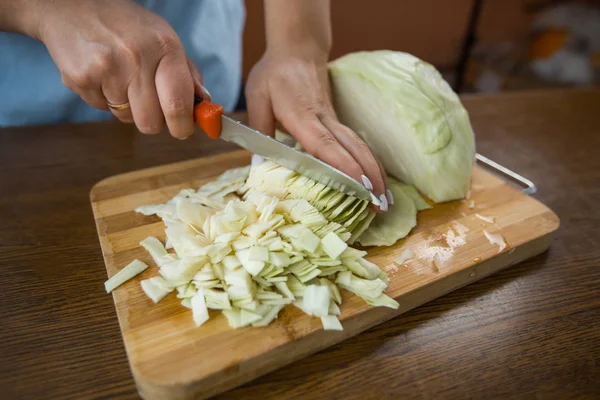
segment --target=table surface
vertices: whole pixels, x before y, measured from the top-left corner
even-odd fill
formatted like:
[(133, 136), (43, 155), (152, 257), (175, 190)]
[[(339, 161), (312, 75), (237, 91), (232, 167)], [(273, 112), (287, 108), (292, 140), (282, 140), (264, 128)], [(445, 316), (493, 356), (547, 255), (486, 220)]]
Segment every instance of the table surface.
[[(549, 252), (440, 298), (348, 340), (218, 397), (223, 399), (438, 398), (591, 398), (600, 396), (600, 156), (600, 89), (511, 93), (463, 98), (476, 133), (479, 152), (533, 180), (538, 186), (536, 197), (558, 213), (562, 223)], [(209, 155), (234, 149), (223, 142), (209, 140), (198, 135), (186, 141), (173, 140), (167, 135), (143, 136), (130, 125), (103, 123), (0, 129), (0, 388), (3, 399), (137, 398), (137, 393), (127, 362), (112, 298), (103, 291), (106, 274), (88, 196), (92, 185), (105, 177), (133, 170)]]

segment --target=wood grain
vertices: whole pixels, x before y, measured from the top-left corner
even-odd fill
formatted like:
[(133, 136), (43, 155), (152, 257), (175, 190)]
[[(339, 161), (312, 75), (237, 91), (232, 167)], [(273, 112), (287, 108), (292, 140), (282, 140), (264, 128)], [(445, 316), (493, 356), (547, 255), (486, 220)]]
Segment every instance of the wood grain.
[[(536, 197), (558, 213), (562, 223), (548, 252), (428, 303), (321, 352), (218, 396), (223, 399), (370, 399), (416, 398), (420, 399), (599, 398), (600, 331), (597, 324), (600, 313), (600, 211), (600, 159), (596, 154), (600, 144), (600, 90), (574, 90), (525, 93), (463, 98), (477, 135), (478, 151), (533, 180), (540, 187)], [(106, 274), (89, 201), (89, 190), (99, 180), (116, 174), (214, 154), (233, 149), (222, 142), (195, 137), (182, 143), (163, 135), (144, 137), (125, 124), (111, 123), (0, 129), (0, 355), (0, 391), (5, 399), (37, 399), (138, 398), (127, 360), (112, 299), (102, 291)]]
[[(143, 292), (138, 281), (158, 275), (157, 268), (150, 269), (115, 290), (113, 295), (130, 364), (140, 392), (145, 399), (182, 399), (205, 398), (225, 391), (354, 335), (438, 297), (547, 250), (559, 222), (557, 216), (545, 206), (477, 166), (474, 171), (469, 199), (437, 205), (419, 214), (419, 223), (407, 238), (389, 247), (370, 248), (368, 258), (389, 274), (388, 294), (401, 304), (398, 310), (370, 307), (358, 297), (345, 292), (340, 319), (345, 332), (324, 332), (318, 318), (311, 318), (293, 306), (286, 307), (272, 324), (264, 328), (230, 329), (222, 313), (213, 312), (209, 321), (199, 328), (194, 326), (190, 311), (182, 307), (179, 299), (171, 295), (156, 306)], [(139, 251), (139, 242), (151, 235), (165, 241), (164, 225), (154, 217), (140, 219), (133, 210), (140, 205), (164, 203), (185, 187), (197, 188), (208, 180), (213, 180), (230, 168), (250, 164), (250, 154), (242, 150), (221, 155), (142, 170), (105, 179), (94, 186), (90, 195), (108, 274), (113, 276), (136, 257), (153, 266), (152, 257)], [(484, 230), (503, 235), (508, 246), (501, 251), (485, 237)], [(416, 257), (401, 267), (393, 263), (406, 247), (414, 250)], [(439, 257), (439, 265), (432, 259), (436, 253)]]

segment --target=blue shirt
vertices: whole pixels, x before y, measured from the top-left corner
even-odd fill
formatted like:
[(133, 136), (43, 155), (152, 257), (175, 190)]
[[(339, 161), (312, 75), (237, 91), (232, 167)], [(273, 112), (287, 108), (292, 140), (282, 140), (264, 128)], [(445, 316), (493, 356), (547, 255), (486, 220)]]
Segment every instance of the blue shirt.
[[(0, 32), (0, 126), (78, 122), (106, 120), (113, 118), (110, 112), (96, 109), (88, 105), (72, 91), (62, 84), (60, 74), (44, 45), (40, 42), (20, 34)], [(241, 72), (242, 37), (245, 14), (243, 0), (137, 0), (136, 2), (166, 19), (181, 38), (188, 57), (196, 64), (203, 76), (203, 84), (209, 91), (214, 101), (224, 106), (229, 111), (235, 107), (240, 92)]]

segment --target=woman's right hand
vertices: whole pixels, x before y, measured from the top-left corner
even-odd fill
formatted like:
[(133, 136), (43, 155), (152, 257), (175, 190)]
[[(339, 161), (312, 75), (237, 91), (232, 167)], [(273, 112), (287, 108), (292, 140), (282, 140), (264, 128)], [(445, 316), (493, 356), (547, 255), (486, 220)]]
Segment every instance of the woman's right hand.
[(54, 0), (45, 9), (38, 26), (39, 39), (46, 45), (61, 74), (63, 83), (89, 104), (100, 109), (109, 109), (108, 104), (119, 105), (129, 102), (130, 108), (118, 111), (110, 109), (114, 115), (123, 122), (134, 122), (140, 131), (147, 134), (159, 133), (166, 123), (172, 136), (183, 139), (194, 133), (193, 110), (194, 93), (210, 100), (209, 95), (202, 85), (202, 77), (195, 65), (187, 58), (182, 43), (174, 30), (164, 19), (129, 0), (98, 1), (94, 0)]

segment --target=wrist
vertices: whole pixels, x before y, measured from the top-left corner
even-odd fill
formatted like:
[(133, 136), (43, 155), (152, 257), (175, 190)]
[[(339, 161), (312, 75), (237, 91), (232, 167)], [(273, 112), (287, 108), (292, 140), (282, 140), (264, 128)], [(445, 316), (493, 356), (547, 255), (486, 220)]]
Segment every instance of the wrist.
[(327, 61), (332, 45), (332, 39), (330, 15), (329, 0), (265, 0), (266, 48), (269, 53), (290, 55), (296, 57)]
[(328, 61), (331, 47), (330, 45), (323, 43), (319, 41), (294, 39), (289, 41), (283, 40), (279, 40), (275, 43), (268, 44), (266, 48), (266, 54), (278, 57), (291, 57), (319, 63), (325, 63)]
[(37, 0), (0, 0), (0, 4), (3, 10), (0, 14), (0, 31), (5, 31), (23, 34), (40, 40), (40, 20), (39, 16), (44, 14), (43, 9), (47, 8), (43, 1)]

